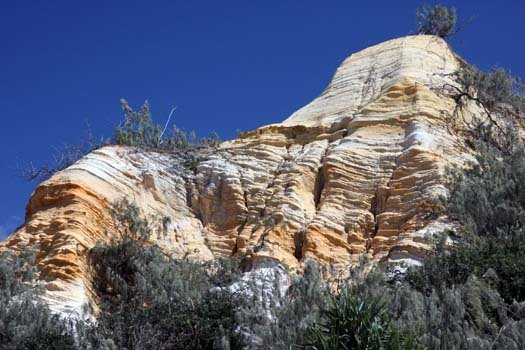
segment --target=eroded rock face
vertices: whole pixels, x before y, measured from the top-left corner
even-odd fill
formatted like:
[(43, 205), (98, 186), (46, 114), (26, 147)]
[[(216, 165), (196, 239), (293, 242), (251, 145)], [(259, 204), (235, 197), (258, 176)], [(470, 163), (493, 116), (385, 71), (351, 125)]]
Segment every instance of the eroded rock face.
[(51, 305), (58, 311), (76, 310), (91, 297), (87, 252), (98, 240), (108, 240), (107, 233), (114, 231), (110, 208), (124, 198), (137, 204), (146, 215), (170, 219), (167, 234), (154, 238), (166, 251), (181, 255), (189, 252), (200, 259), (234, 255), (257, 261), (268, 258), (277, 259), (294, 271), (308, 258), (346, 269), (366, 253), (373, 261), (417, 260), (426, 248), (425, 235), (436, 233), (448, 225), (446, 218), (433, 213), (432, 200), (447, 193), (443, 185), (445, 167), (472, 159), (461, 137), (450, 128), (448, 116), (455, 107), (454, 101), (439, 94), (439, 89), (446, 84), (455, 84), (450, 75), (462, 64), (443, 40), (432, 36), (414, 36), (389, 41), (356, 53), (343, 62), (322, 95), (281, 123), (262, 127), (235, 140), (222, 143), (217, 151), (206, 160), (198, 164), (193, 174), (181, 172), (175, 156), (115, 146), (96, 150), (65, 170), (56, 174), (36, 188), (27, 207), (25, 224), (2, 243), (3, 247), (22, 249), (31, 245), (37, 252), (37, 262)]

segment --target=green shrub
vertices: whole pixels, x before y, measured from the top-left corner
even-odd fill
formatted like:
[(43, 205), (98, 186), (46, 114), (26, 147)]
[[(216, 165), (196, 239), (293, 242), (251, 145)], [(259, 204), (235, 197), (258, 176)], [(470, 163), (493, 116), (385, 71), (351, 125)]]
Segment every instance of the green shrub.
[(312, 344), (307, 347), (315, 350), (362, 349), (378, 350), (389, 349), (424, 349), (418, 338), (409, 332), (401, 331), (390, 319), (388, 315), (385, 301), (380, 297), (359, 293), (345, 286), (338, 295), (332, 297), (327, 307), (323, 309), (320, 323), (315, 324), (311, 329)]
[(457, 17), (455, 7), (449, 8), (442, 5), (436, 5), (433, 9), (428, 5), (423, 5), (417, 9), (416, 13), (417, 23), (417, 34), (434, 35), (444, 38), (449, 37), (455, 33)]

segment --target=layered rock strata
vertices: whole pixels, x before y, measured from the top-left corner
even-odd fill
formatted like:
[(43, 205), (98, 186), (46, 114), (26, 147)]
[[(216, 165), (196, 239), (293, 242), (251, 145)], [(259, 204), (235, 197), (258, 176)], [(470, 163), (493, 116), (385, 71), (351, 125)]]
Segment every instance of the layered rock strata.
[(452, 164), (460, 164), (472, 158), (462, 138), (450, 124), (455, 102), (439, 93), (444, 85), (455, 84), (451, 77), (462, 63), (443, 40), (432, 36), (413, 36), (393, 40), (368, 48), (351, 56), (341, 64), (329, 85), (320, 96), (281, 123), (263, 127), (221, 144), (214, 154), (198, 164), (193, 174), (181, 172), (177, 156), (109, 145), (93, 152), (38, 186), (32, 195), (27, 208), (25, 224), (3, 242), (2, 247), (16, 250), (34, 246), (41, 278), (47, 290), (47, 298), (57, 311), (77, 310), (91, 297), (89, 265), (86, 260), (88, 250), (99, 241), (108, 240), (107, 232), (115, 232), (110, 208), (123, 199), (136, 203), (147, 216), (154, 218), (169, 218), (166, 234), (153, 239), (167, 251), (179, 255), (191, 253), (200, 260), (221, 256), (241, 256), (256, 261), (260, 259), (276, 259), (294, 271), (308, 258), (346, 269), (365, 254), (375, 261), (417, 260), (428, 247), (426, 237), (442, 230), (449, 223), (435, 209), (435, 199), (447, 192), (443, 185), (445, 168)]

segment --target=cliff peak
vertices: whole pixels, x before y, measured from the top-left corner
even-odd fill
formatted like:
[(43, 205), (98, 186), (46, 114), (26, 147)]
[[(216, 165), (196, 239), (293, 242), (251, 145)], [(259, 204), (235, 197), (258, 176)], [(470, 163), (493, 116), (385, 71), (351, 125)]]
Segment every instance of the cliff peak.
[(441, 86), (445, 83), (455, 84), (449, 76), (459, 68), (459, 60), (446, 42), (440, 37), (429, 35), (417, 35), (393, 39), (370, 47), (349, 56), (337, 69), (332, 79), (320, 96), (294, 113), (284, 121), (283, 125), (327, 126), (351, 115), (364, 106), (380, 96), (382, 92), (401, 79), (405, 78), (429, 87)]

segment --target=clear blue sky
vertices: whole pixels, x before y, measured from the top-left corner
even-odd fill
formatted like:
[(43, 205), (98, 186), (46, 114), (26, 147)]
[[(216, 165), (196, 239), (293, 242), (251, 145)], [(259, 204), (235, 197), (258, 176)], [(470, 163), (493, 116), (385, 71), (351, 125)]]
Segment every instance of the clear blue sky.
[[(0, 183), (0, 237), (22, 222), (26, 203), (35, 183), (26, 183), (16, 177), (16, 165), (29, 161), (40, 163), (49, 161), (54, 149), (65, 143), (75, 144), (84, 137), (87, 119), (94, 134), (109, 136), (121, 117), (119, 99), (125, 97), (135, 107), (148, 98), (157, 121), (163, 122), (173, 104), (178, 106), (174, 122), (179, 126), (207, 136), (214, 129), (224, 138), (233, 138), (237, 129), (245, 130), (280, 121), (320, 93), (341, 61), (351, 53), (385, 40), (410, 34), (415, 26), (414, 11), (421, 1), (185, 1), (44, 1), (4, 0), (0, 8), (0, 100), (1, 104), (0, 149), (1, 160)], [(516, 75), (525, 76), (525, 30), (522, 23), (525, 10), (524, 1), (462, 1), (441, 3), (456, 5), (460, 19), (470, 22), (452, 43), (457, 52), (483, 69), (498, 65), (509, 68)]]

